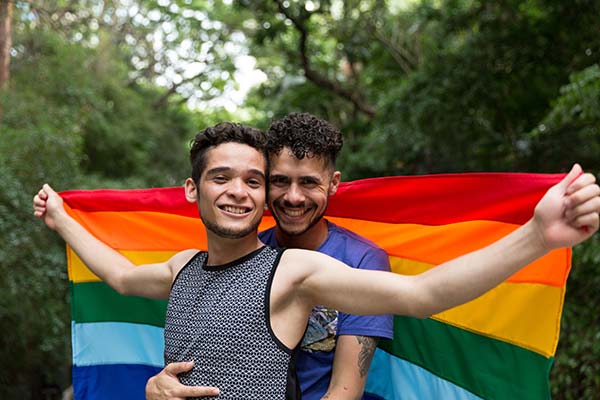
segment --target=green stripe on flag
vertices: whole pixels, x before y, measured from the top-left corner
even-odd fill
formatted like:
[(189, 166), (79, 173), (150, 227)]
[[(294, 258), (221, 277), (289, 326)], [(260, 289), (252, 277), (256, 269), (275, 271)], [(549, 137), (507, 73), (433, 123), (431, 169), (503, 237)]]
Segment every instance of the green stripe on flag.
[(93, 322), (124, 322), (139, 323), (163, 327), (164, 325), (167, 304), (167, 300), (156, 300), (133, 296), (124, 296), (119, 294), (103, 282), (84, 282), (75, 284), (71, 283), (71, 298), (72, 320), (78, 323)]
[(394, 319), (394, 340), (381, 340), (379, 347), (391, 354), (426, 369), (436, 375), (462, 387), (485, 399), (550, 399), (548, 380), (548, 376), (553, 360), (536, 353), (514, 345), (477, 334), (430, 319), (421, 319), (397, 316)]

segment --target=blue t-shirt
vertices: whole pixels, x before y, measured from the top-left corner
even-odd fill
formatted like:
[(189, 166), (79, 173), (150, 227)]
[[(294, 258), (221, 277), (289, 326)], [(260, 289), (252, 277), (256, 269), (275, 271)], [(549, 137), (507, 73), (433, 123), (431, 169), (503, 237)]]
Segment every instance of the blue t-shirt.
[[(297, 360), (297, 373), (302, 393), (302, 400), (319, 400), (326, 392), (330, 384), (336, 340), (339, 335), (369, 336), (374, 337), (393, 338), (393, 320), (391, 315), (367, 316), (356, 316), (318, 306), (313, 311), (309, 319), (307, 331), (302, 341)], [(385, 251), (366, 239), (348, 230), (328, 222), (328, 236), (325, 242), (316, 250), (341, 261), (354, 268), (390, 271), (389, 259)], [(261, 241), (266, 244), (273, 247), (279, 247), (275, 235), (274, 227), (259, 234)]]

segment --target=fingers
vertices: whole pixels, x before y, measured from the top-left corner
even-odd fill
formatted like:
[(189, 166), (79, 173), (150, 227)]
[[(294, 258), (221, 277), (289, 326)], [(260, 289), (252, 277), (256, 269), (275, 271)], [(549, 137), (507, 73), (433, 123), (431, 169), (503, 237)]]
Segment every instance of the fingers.
[(578, 216), (570, 223), (575, 227), (584, 229), (586, 233), (592, 234), (597, 231), (599, 226), (600, 220), (599, 214), (596, 212), (590, 213)]
[(220, 394), (219, 389), (215, 387), (199, 386), (188, 386), (181, 384), (177, 375), (191, 370), (194, 365), (194, 361), (189, 362), (181, 362), (168, 364), (159, 374), (153, 377), (147, 382), (146, 389), (146, 398), (151, 400), (164, 399), (183, 399), (193, 397), (216, 396)]
[(563, 191), (566, 191), (568, 188), (570, 186), (579, 178), (583, 171), (580, 165), (576, 163), (577, 164), (574, 164), (572, 168), (565, 178), (557, 185), (560, 186)]
[(185, 398), (192, 397), (215, 396), (219, 395), (220, 393), (219, 389), (215, 387), (195, 386), (189, 386), (181, 385), (180, 387), (173, 389), (172, 393), (176, 396)]
[[(568, 209), (576, 209), (582, 205), (586, 204), (590, 207), (597, 205), (595, 201), (600, 195), (600, 186), (592, 183), (582, 187), (576, 191), (566, 195), (565, 200), (565, 207)], [(588, 211), (592, 211), (592, 208)]]
[[(178, 384), (170, 389), (175, 396), (182, 397), (185, 397), (215, 396), (219, 394), (219, 389), (215, 387), (199, 386), (187, 386), (182, 384)], [(164, 368), (164, 372), (175, 377), (179, 374), (190, 371), (194, 366), (194, 361), (187, 362), (178, 362), (169, 364)]]
[(578, 176), (570, 183), (565, 192), (566, 195), (570, 195), (585, 187), (590, 185), (594, 185), (596, 181), (596, 177), (590, 173), (583, 173)]
[(38, 193), (38, 197), (39, 195), (40, 199), (47, 200), (48, 196), (48, 195), (44, 189), (42, 187)]
[(42, 187), (38, 193), (34, 196), (33, 201), (34, 216), (39, 217), (43, 216), (46, 210), (46, 201), (49, 197)]
[(48, 196), (49, 195), (57, 195), (57, 194), (49, 184), (46, 183), (42, 186), (42, 190), (46, 192)]
[(600, 207), (600, 187), (596, 182), (595, 176), (589, 173), (583, 173), (581, 172), (579, 176), (575, 177), (569, 185), (565, 193), (565, 216), (572, 226), (583, 229), (587, 233), (592, 233), (598, 230)]
[(190, 371), (193, 367), (195, 362), (191, 361), (189, 362), (181, 362), (171, 363), (166, 366), (165, 366), (164, 370), (171, 375), (178, 375), (178, 374)]

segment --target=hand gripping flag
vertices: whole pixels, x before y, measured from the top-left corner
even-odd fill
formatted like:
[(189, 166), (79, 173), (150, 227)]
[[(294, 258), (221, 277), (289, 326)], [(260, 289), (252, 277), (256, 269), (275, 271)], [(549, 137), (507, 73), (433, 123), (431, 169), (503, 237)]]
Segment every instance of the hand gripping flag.
[[(566, 281), (570, 267), (571, 249), (558, 249), (532, 263), (486, 294), (471, 302), (423, 320), (405, 317), (394, 317), (394, 340), (380, 342), (370, 371), (366, 389), (369, 399), (550, 399), (548, 377), (558, 341)], [(548, 188), (560, 180), (562, 175), (484, 173), (379, 178), (343, 183), (330, 203), (326, 218), (366, 237), (387, 250), (394, 273), (415, 274), (491, 243), (512, 231), (531, 217), (535, 205)], [(146, 380), (163, 368), (163, 331), (166, 301), (119, 295), (88, 270), (68, 246), (67, 255), (71, 294), (73, 382), (76, 399), (143, 399)], [(97, 237), (137, 264), (165, 261), (178, 251), (190, 248), (206, 249), (206, 236), (195, 205), (186, 202), (181, 187), (141, 190), (103, 190), (62, 192), (68, 212)], [(266, 214), (259, 229), (266, 229), (274, 224), (273, 218)]]

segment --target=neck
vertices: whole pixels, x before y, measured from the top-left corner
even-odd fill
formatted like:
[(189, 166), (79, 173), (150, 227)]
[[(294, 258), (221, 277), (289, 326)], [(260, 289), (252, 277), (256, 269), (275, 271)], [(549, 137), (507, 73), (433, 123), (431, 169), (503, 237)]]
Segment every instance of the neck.
[(328, 227), (326, 219), (321, 219), (320, 221), (305, 232), (299, 235), (288, 235), (280, 230), (278, 226), (275, 229), (275, 233), (278, 244), (283, 247), (292, 248), (296, 248), (312, 250), (316, 250), (324, 243), (328, 236)]
[(231, 239), (220, 237), (209, 231), (207, 231), (208, 251), (208, 265), (222, 265), (236, 260), (258, 249), (264, 245), (258, 238), (256, 231), (253, 232), (242, 238), (235, 239)]

